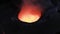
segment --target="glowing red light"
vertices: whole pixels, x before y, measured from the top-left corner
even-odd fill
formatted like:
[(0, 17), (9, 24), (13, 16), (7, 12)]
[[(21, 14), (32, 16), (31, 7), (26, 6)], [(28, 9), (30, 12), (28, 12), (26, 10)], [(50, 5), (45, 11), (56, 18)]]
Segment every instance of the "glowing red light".
[(23, 22), (30, 23), (32, 23), (38, 21), (41, 17), (41, 11), (42, 11), (38, 5), (34, 5), (36, 6), (32, 5), (24, 4), (21, 9), (21, 10), (18, 15), (18, 19)]

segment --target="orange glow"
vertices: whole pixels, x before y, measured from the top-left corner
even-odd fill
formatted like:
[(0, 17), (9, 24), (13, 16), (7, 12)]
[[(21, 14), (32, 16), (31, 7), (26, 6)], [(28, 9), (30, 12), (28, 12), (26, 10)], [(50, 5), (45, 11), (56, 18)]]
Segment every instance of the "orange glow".
[(31, 2), (36, 2), (36, 0), (31, 0), (33, 1), (29, 0), (23, 0), (24, 3), (23, 4), (21, 10), (18, 15), (18, 19), (23, 22), (30, 23), (32, 23), (38, 21), (41, 17), (42, 11), (39, 5), (37, 4), (35, 5)]
[(18, 19), (23, 22), (30, 23), (31, 23), (35, 22), (39, 20), (41, 16), (41, 10), (36, 6), (23, 6), (21, 10), (18, 15)]

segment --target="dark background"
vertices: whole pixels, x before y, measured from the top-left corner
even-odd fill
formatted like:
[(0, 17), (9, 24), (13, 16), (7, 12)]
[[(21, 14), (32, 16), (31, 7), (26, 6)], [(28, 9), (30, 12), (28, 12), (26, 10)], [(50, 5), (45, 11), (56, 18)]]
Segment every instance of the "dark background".
[(37, 3), (41, 4), (44, 8), (45, 6), (45, 10), (43, 16), (40, 18), (42, 19), (40, 19), (35, 23), (31, 24), (27, 24), (22, 22), (17, 19), (17, 14), (21, 8), (21, 4), (23, 3), (22, 0), (0, 0), (0, 29), (1, 33), (5, 32), (5, 34), (39, 34), (37, 33), (44, 34), (57, 34), (58, 33), (59, 34), (60, 30), (60, 1), (58, 0), (40, 0), (42, 1), (38, 0), (37, 1)]

